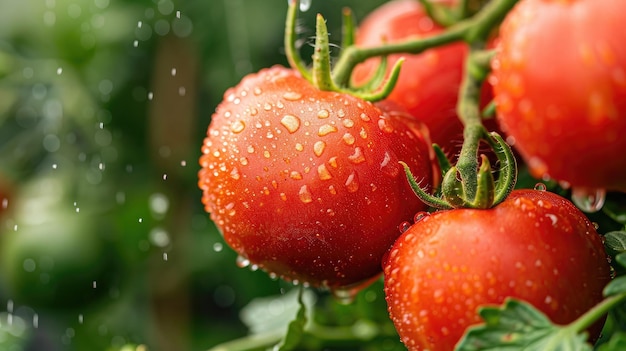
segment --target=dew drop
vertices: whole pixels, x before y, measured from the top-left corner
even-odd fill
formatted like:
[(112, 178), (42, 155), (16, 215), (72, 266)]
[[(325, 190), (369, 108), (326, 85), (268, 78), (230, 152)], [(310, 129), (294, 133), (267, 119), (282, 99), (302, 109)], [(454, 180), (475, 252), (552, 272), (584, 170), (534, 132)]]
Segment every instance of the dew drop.
[(288, 91), (283, 94), (283, 98), (284, 98), (289, 101), (296, 101), (302, 98), (302, 94), (298, 93), (299, 92)]
[(359, 164), (365, 161), (365, 157), (364, 156), (361, 148), (356, 146), (352, 155), (348, 156), (349, 161), (355, 164)]
[(407, 221), (404, 221), (399, 224), (398, 228), (401, 234), (405, 232), (411, 227), (411, 223)]
[(589, 213), (597, 212), (603, 207), (606, 197), (606, 189), (595, 189), (572, 187), (572, 202), (579, 208), (583, 211)]
[(290, 178), (296, 180), (301, 180), (303, 178), (301, 173), (297, 171), (292, 171), (290, 174)]
[(242, 132), (245, 128), (245, 123), (242, 121), (238, 120), (231, 124), (230, 128), (233, 133), (237, 134)]
[(298, 194), (300, 199), (303, 203), (310, 203), (313, 201), (312, 196), (308, 189), (307, 185), (303, 185), (300, 189)]
[(63, 71), (63, 69), (64, 68), (61, 67), (57, 68), (57, 72), (56, 70), (57, 75), (61, 75)]
[(329, 117), (329, 115), (330, 115), (328, 110), (323, 109), (319, 111), (317, 115), (319, 117), (317, 118), (324, 119)]
[(321, 126), (320, 127), (318, 131), (318, 136), (323, 136), (327, 135), (331, 133), (337, 132), (337, 128), (334, 126), (329, 124), (325, 124)]
[(348, 118), (349, 119), (343, 119), (342, 121), (342, 125), (343, 123), (344, 127), (349, 128), (353, 127), (355, 123), (354, 122), (353, 120)]
[(349, 192), (353, 193), (357, 191), (359, 187), (357, 174), (353, 171), (348, 177), (345, 183), (345, 185), (348, 191)]
[(271, 156), (270, 152), (267, 150), (266, 149), (263, 153), (263, 155), (264, 157), (269, 159)]
[(378, 125), (379, 129), (385, 133), (392, 133), (394, 130), (393, 126), (385, 119), (381, 118), (380, 120), (379, 118)]
[(295, 116), (291, 115), (284, 115), (280, 122), (290, 133), (294, 133), (295, 132), (299, 129), (301, 122), (299, 118)]
[(428, 216), (429, 216), (429, 213), (424, 211), (422, 211), (415, 214), (413, 219), (415, 224), (421, 221)]
[(236, 257), (236, 265), (240, 268), (244, 268), (249, 266), (250, 265), (250, 261), (246, 258), (240, 255)]
[(326, 143), (322, 141), (317, 141), (314, 145), (313, 149), (316, 156), (320, 157), (323, 153), (326, 146)]
[(348, 133), (345, 133), (343, 136), (343, 141), (348, 145), (352, 145), (354, 144), (356, 139), (355, 138), (352, 134)]
[(547, 189), (545, 184), (540, 182), (536, 184), (535, 183), (534, 190), (541, 191), (545, 191)]
[(321, 164), (323, 165), (318, 166), (318, 175), (321, 180), (328, 180), (332, 178), (332, 176), (328, 170), (325, 164)]
[(296, 143), (295, 145), (295, 149), (298, 151), (303, 151), (304, 149), (304, 148), (303, 144), (299, 143)]

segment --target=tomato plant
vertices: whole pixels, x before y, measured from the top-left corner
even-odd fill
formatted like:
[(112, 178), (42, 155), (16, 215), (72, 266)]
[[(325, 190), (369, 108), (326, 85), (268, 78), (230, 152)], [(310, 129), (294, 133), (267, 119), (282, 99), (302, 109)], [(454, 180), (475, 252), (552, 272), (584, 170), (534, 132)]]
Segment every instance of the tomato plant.
[(243, 261), (286, 279), (316, 286), (344, 287), (375, 277), (381, 271), (380, 260), (398, 235), (397, 224), (412, 217), (415, 212), (425, 209), (425, 205), (413, 196), (398, 161), (406, 161), (425, 186), (432, 186), (434, 177), (429, 140), (422, 133), (421, 125), (401, 110), (389, 110), (389, 102), (379, 106), (344, 93), (321, 91), (291, 69), (275, 66), (244, 78), (240, 84), (227, 92), (213, 117), (204, 142), (199, 184), (203, 191), (203, 202), (228, 243), (240, 254)]
[[(515, 297), (528, 301), (544, 312), (556, 323), (569, 323), (603, 299), (602, 290), (610, 279), (609, 267), (601, 237), (587, 218), (569, 201), (551, 192), (532, 190), (516, 190), (503, 202), (490, 210), (458, 209), (426, 215), (403, 234), (394, 245), (385, 264), (385, 288), (390, 314), (405, 345), (412, 350), (451, 350), (458, 341), (467, 327), (480, 322), (476, 310), (480, 305), (502, 303), (506, 297)], [(598, 336), (600, 324), (593, 330), (593, 338)]]
[[(407, 108), (409, 112), (427, 125), (432, 141), (440, 146), (449, 154), (457, 154), (463, 141), (463, 126), (457, 114), (456, 107), (458, 99), (459, 87), (463, 78), (464, 64), (468, 51), (467, 44), (458, 41), (452, 43), (431, 48), (416, 54), (401, 53), (389, 55), (388, 60), (391, 65), (402, 57), (405, 59), (397, 83), (388, 98)], [(359, 25), (356, 36), (356, 45), (365, 47), (397, 42), (414, 38), (427, 38), (441, 33), (446, 29), (431, 18), (420, 2), (412, 0), (395, 0), (384, 4), (370, 13)], [(375, 73), (381, 58), (372, 58), (355, 67), (353, 74), (353, 80), (356, 85), (362, 84)], [(491, 88), (484, 88), (482, 94), (483, 105), (491, 100)], [(440, 1), (435, 3), (450, 6), (456, 1)], [(495, 128), (495, 122), (489, 122), (489, 128)]]
[(499, 50), (493, 62), (493, 80), (498, 119), (534, 174), (540, 178), (557, 180), (574, 187), (626, 191), (626, 163), (621, 161), (626, 142), (623, 136), (626, 132), (626, 35), (622, 28), (622, 19), (626, 11), (626, 3), (618, 0), (585, 1), (553, 1), (529, 0), (518, 3), (501, 25)]

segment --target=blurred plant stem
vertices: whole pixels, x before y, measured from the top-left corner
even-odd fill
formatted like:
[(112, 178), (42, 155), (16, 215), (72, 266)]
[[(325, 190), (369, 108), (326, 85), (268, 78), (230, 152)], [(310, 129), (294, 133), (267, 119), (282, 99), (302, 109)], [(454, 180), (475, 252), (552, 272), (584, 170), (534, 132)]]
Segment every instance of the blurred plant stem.
[(197, 58), (190, 41), (172, 36), (163, 38), (157, 47), (154, 68), (149, 115), (149, 139), (152, 162), (158, 175), (162, 176), (163, 185), (158, 190), (163, 192), (169, 200), (169, 206), (164, 223), (165, 229), (169, 236), (169, 244), (163, 247), (163, 254), (153, 257), (150, 274), (150, 286), (153, 320), (153, 334), (156, 347), (164, 351), (189, 349), (190, 303), (189, 299), (188, 256), (185, 249), (188, 238), (187, 223), (191, 222), (193, 198), (189, 194), (187, 185), (183, 176), (186, 164), (194, 153), (193, 130), (197, 114), (196, 107), (196, 81), (198, 66)]

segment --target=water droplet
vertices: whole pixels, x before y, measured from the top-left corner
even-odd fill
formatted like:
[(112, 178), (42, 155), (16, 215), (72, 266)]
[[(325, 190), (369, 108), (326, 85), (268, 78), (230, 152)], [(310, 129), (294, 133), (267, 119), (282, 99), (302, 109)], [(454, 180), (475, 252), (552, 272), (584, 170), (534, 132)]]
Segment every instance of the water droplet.
[(415, 214), (413, 219), (414, 223), (420, 222), (421, 221), (425, 218), (430, 215), (428, 212), (422, 211)]
[(411, 223), (407, 221), (404, 221), (399, 224), (398, 228), (401, 234), (405, 232), (411, 227)]
[(368, 136), (367, 131), (363, 128), (362, 127), (359, 133), (359, 135), (362, 139), (366, 139)]
[(351, 162), (355, 164), (359, 164), (365, 161), (365, 157), (364, 156), (361, 148), (356, 146), (352, 155), (348, 156), (348, 158)]
[(312, 196), (308, 189), (307, 185), (303, 185), (300, 189), (298, 194), (300, 199), (303, 203), (310, 203), (313, 201)]
[(348, 177), (345, 183), (345, 185), (348, 191), (349, 192), (353, 193), (357, 191), (359, 187), (358, 181), (358, 177), (356, 173), (352, 172)]
[(323, 165), (318, 166), (318, 175), (321, 180), (327, 180), (332, 178), (332, 176), (328, 170), (325, 164), (321, 164)]
[(289, 101), (296, 101), (302, 98), (302, 94), (298, 93), (299, 92), (288, 91), (283, 94), (283, 98), (284, 98)]
[(299, 118), (295, 116), (291, 115), (284, 115), (280, 122), (290, 133), (294, 133), (295, 132), (299, 129), (301, 122)]
[(603, 207), (606, 197), (606, 190), (602, 189), (595, 189), (572, 187), (572, 202), (583, 211), (589, 213), (597, 212)]
[(353, 127), (355, 123), (354, 122), (353, 120), (348, 118), (349, 119), (346, 119), (342, 120), (342, 125), (343, 123), (344, 127), (349, 128)]
[(57, 68), (57, 72), (56, 70), (57, 75), (61, 75), (63, 71), (63, 69), (64, 68), (61, 67)]
[(343, 136), (343, 141), (348, 145), (353, 145), (356, 139), (355, 138), (352, 134), (348, 133), (345, 133)]
[(177, 69), (176, 68), (172, 68), (171, 70), (171, 74), (172, 76), (176, 76), (177, 72)]
[(323, 136), (327, 135), (331, 133), (337, 132), (337, 128), (334, 126), (329, 124), (325, 124), (321, 126), (320, 127), (318, 131), (318, 136)]
[(378, 122), (378, 126), (380, 130), (386, 133), (392, 133), (394, 130), (393, 126), (385, 119), (381, 118)]
[(223, 249), (223, 244), (219, 242), (217, 242), (213, 244), (213, 250), (216, 252), (221, 252)]
[(250, 261), (246, 258), (240, 255), (236, 257), (236, 264), (238, 267), (243, 268), (247, 267), (250, 265)]
[(255, 152), (255, 149), (253, 145), (249, 145), (247, 148), (247, 152), (251, 154)]
[(266, 149), (263, 153), (264, 157), (269, 159), (271, 156), (270, 152), (267, 150)]
[(315, 155), (319, 157), (320, 156), (322, 155), (326, 146), (326, 143), (322, 141), (317, 141), (314, 145), (314, 147), (313, 147)]
[(337, 157), (331, 157), (328, 161), (329, 165), (334, 168), (337, 168), (338, 166)]
[(78, 316), (78, 320), (79, 324), (83, 324), (84, 319), (83, 314), (79, 314)]
[(240, 133), (241, 132), (245, 129), (245, 123), (242, 121), (238, 120), (238, 121), (233, 122), (230, 127), (231, 131), (236, 134)]
[(329, 117), (329, 115), (330, 115), (328, 110), (323, 109), (319, 111), (317, 115), (319, 117), (317, 118), (324, 119)]
[(305, 12), (309, 10), (310, 9), (312, 0), (300, 0), (300, 4), (299, 7), (300, 11)]
[(134, 40), (133, 43), (133, 47), (138, 47), (139, 40), (138, 42), (138, 40)]
[(299, 143), (296, 143), (295, 145), (295, 149), (298, 151), (303, 151), (304, 149), (304, 148), (303, 144)]
[(540, 183), (535, 184), (534, 189), (534, 190), (541, 191), (545, 191), (547, 188), (545, 184), (540, 182)]

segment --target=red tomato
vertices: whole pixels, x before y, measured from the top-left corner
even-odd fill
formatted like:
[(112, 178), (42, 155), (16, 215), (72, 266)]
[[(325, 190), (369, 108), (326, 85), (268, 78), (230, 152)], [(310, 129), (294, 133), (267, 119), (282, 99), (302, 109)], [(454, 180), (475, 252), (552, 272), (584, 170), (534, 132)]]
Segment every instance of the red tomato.
[[(390, 315), (405, 345), (411, 350), (452, 350), (468, 326), (482, 322), (476, 312), (479, 306), (487, 304), (501, 304), (506, 297), (514, 297), (528, 301), (546, 314), (556, 323), (569, 323), (602, 300), (602, 290), (610, 279), (610, 272), (601, 237), (592, 224), (571, 202), (553, 193), (534, 190), (515, 190), (504, 202), (489, 210), (463, 209), (437, 212), (412, 225), (395, 243), (384, 267), (386, 296)], [(601, 326), (592, 332), (597, 337)]]
[[(463, 139), (463, 126), (456, 113), (456, 107), (460, 84), (462, 80), (464, 63), (468, 50), (467, 45), (459, 42), (427, 50), (419, 54), (397, 54), (389, 56), (389, 72), (399, 57), (406, 57), (397, 84), (388, 98), (404, 107), (411, 113), (426, 124), (430, 132), (431, 140), (439, 145), (450, 155), (459, 152)], [(372, 12), (363, 20), (358, 29), (356, 39), (356, 46), (377, 46), (385, 42), (395, 42), (413, 38), (428, 37), (443, 32), (443, 28), (432, 21), (418, 1), (412, 0), (395, 0), (386, 3)], [(368, 60), (355, 68), (352, 78), (355, 84), (364, 83), (375, 71), (381, 60), (376, 58)], [(491, 98), (490, 89), (483, 89), (483, 101), (489, 102)], [(495, 129), (495, 123), (489, 122), (488, 128)], [(455, 1), (438, 1), (449, 4)]]
[(347, 94), (320, 91), (292, 70), (276, 66), (244, 78), (240, 84), (225, 93), (225, 98), (213, 116), (202, 150), (199, 185), (203, 192), (203, 203), (230, 246), (247, 262), (282, 278), (316, 286), (343, 287), (366, 280), (381, 273), (381, 258), (399, 235), (397, 225), (425, 207), (413, 194), (398, 161), (407, 161), (424, 186), (430, 187), (433, 182), (432, 152), (427, 136), (422, 135), (420, 124), (400, 112), (392, 112)]
[(498, 118), (504, 131), (509, 135), (535, 176), (567, 182), (575, 187), (626, 191), (626, 164), (623, 153), (626, 148), (626, 49), (626, 32), (623, 28), (623, 20), (626, 15), (626, 2), (619, 0), (584, 0), (562, 1), (527, 0), (519, 3), (509, 14), (501, 26), (498, 54), (493, 62), (493, 80)]

